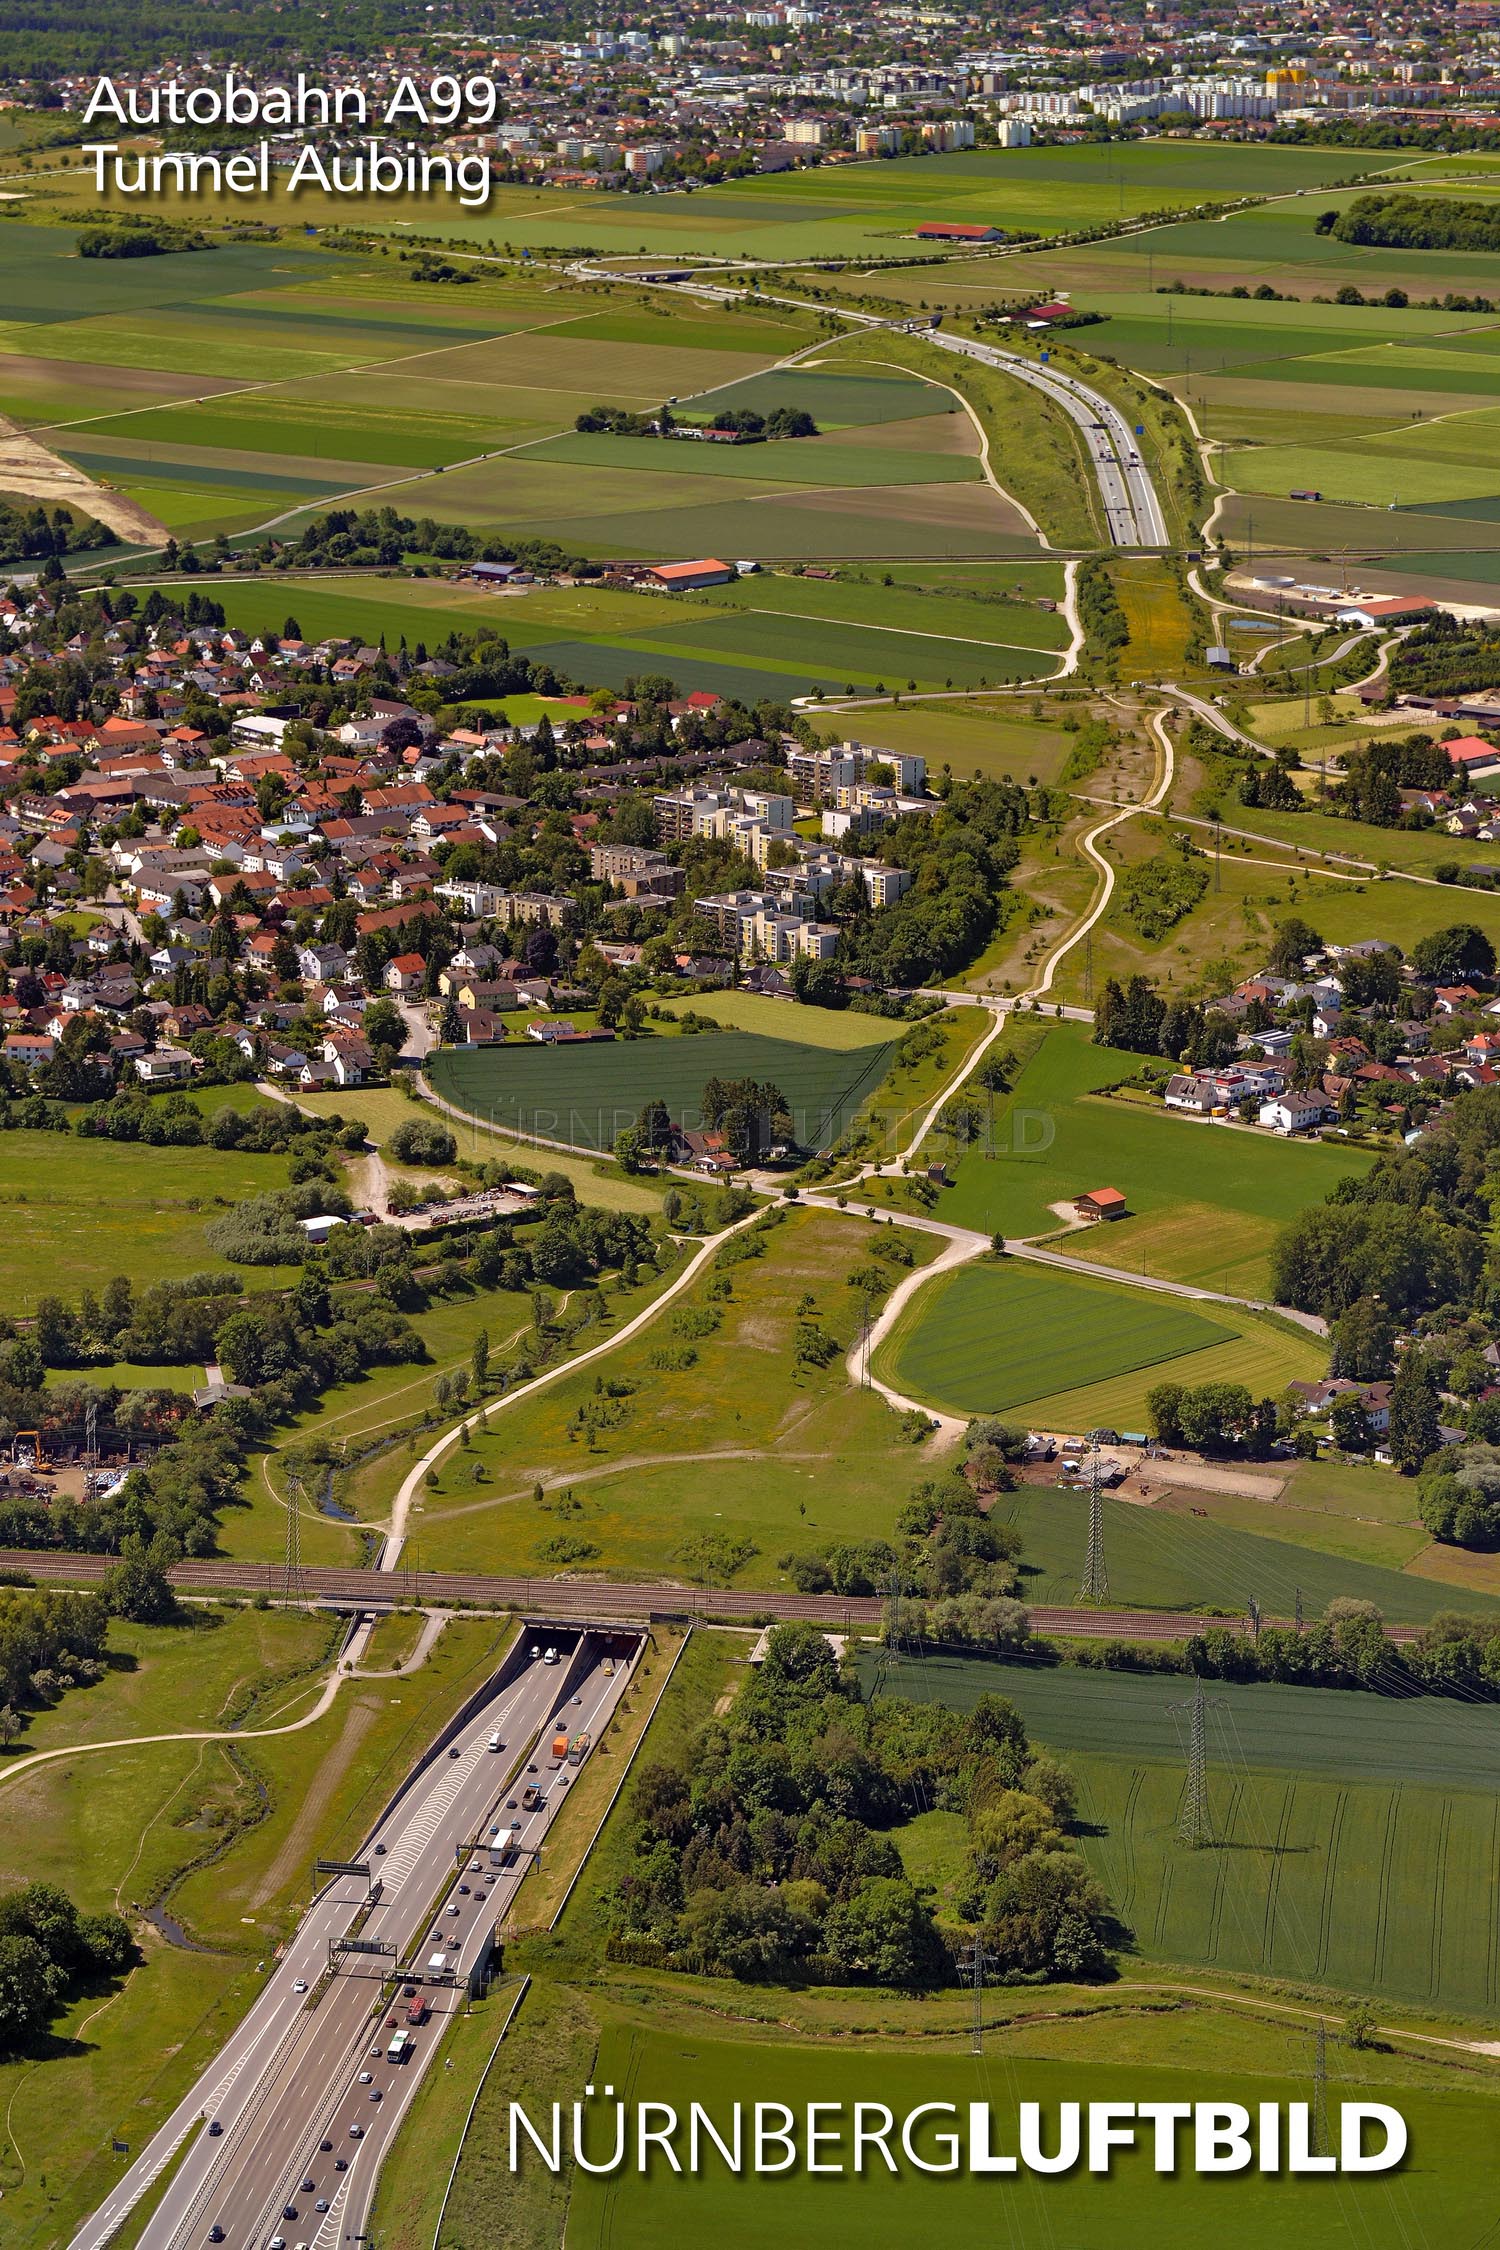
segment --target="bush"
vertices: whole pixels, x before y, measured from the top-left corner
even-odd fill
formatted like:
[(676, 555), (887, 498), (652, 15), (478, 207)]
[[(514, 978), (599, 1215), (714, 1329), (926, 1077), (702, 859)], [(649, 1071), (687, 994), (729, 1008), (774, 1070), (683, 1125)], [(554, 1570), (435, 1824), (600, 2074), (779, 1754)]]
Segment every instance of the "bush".
[(445, 1165), (453, 1163), (457, 1153), (456, 1137), (447, 1126), (438, 1121), (424, 1117), (414, 1116), (402, 1120), (391, 1133), (386, 1145), (388, 1154), (397, 1161), (415, 1166)]

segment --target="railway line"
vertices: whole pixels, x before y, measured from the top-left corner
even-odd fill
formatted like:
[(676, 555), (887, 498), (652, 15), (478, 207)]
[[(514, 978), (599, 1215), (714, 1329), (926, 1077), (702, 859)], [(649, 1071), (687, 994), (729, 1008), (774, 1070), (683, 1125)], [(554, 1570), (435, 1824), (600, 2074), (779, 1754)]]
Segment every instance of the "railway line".
[[(305, 1568), (290, 1583), (283, 1565), (199, 1558), (178, 1564), (169, 1575), (183, 1595), (230, 1592), (360, 1611), (381, 1611), (401, 1606), (517, 1609), (559, 1621), (615, 1619), (628, 1622), (690, 1618), (703, 1623), (817, 1622), (830, 1630), (876, 1632), (884, 1605), (874, 1598), (591, 1580), (570, 1580), (407, 1569)], [(1178, 1643), (1214, 1629), (1251, 1630), (1248, 1619), (1181, 1611), (1028, 1605), (1033, 1630), (1041, 1636)], [(102, 1580), (115, 1558), (68, 1552), (0, 1550), (0, 1571), (25, 1573), (37, 1580), (85, 1586)], [(1395, 1642), (1415, 1638), (1415, 1627), (1391, 1625), (1385, 1629)], [(1265, 1616), (1266, 1626), (1293, 1622)]]

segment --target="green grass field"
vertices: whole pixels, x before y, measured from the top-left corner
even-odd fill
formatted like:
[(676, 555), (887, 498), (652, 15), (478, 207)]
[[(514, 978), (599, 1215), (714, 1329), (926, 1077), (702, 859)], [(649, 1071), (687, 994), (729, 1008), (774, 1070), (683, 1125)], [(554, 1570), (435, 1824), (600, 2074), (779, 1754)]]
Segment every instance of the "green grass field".
[(902, 1663), (891, 1678), (892, 1691), (966, 1707), (988, 1689), (1015, 1700), (1033, 1737), (1065, 1757), (1078, 1774), (1084, 1849), (1132, 1935), (1138, 1957), (1324, 1986), (1415, 2006), (1492, 2017), (1500, 2012), (1500, 1954), (1493, 1941), (1500, 1741), (1490, 1712), (1422, 1698), (1403, 1702), (1363, 1693), (1219, 1684), (1207, 1719), (1211, 1848), (1192, 1852), (1176, 1841), (1184, 1772), (1183, 1710), (1172, 1681), (1064, 1670), (1049, 1672), (938, 1657)]
[[(57, 1293), (74, 1299), (83, 1286), (96, 1287), (115, 1272), (130, 1274), (135, 1282), (230, 1269), (208, 1246), (203, 1229), (224, 1208), (243, 1197), (286, 1185), (286, 1159), (203, 1148), (164, 1148), (19, 1130), (6, 1134), (0, 1146), (9, 1208), (15, 1221), (0, 1248), (0, 1299), (10, 1313), (27, 1314), (40, 1294)], [(294, 1277), (287, 1268), (238, 1268), (247, 1289), (284, 1286)]]
[(1079, 1432), (1100, 1424), (1142, 1428), (1148, 1391), (1160, 1380), (1243, 1382), (1258, 1394), (1277, 1395), (1289, 1380), (1322, 1372), (1327, 1350), (1318, 1341), (1231, 1307), (1189, 1308), (1178, 1299), (1015, 1261), (965, 1268), (913, 1296), (875, 1356), (878, 1371), (901, 1392), (949, 1412), (1011, 1414), (1043, 1427)]
[[(748, 1545), (743, 1561), (722, 1575), (747, 1586), (780, 1584), (778, 1559), (786, 1550), (885, 1530), (924, 1462), (877, 1393), (848, 1385), (842, 1354), (855, 1340), (861, 1300), (846, 1278), (872, 1260), (869, 1225), (833, 1212), (789, 1212), (764, 1235), (765, 1252), (706, 1276), (599, 1370), (621, 1389), (601, 1405), (592, 1370), (582, 1370), (492, 1418), (490, 1429), (443, 1463), (412, 1520), (425, 1558), (440, 1566), (546, 1571), (546, 1544), (561, 1534), (587, 1543), (579, 1567), (609, 1575), (689, 1582), (698, 1574), (684, 1543), (707, 1533)], [(822, 1369), (796, 1363), (795, 1336), (804, 1297), (812, 1299), (811, 1319), (841, 1347)], [(915, 1261), (925, 1264), (936, 1244), (913, 1238)]]
[[(1246, 1612), (1253, 1598), (1267, 1616), (1293, 1618), (1299, 1589), (1309, 1615), (1340, 1594), (1369, 1599), (1392, 1621), (1419, 1623), (1458, 1602), (1491, 1613), (1495, 1599), (1476, 1585), (1457, 1594), (1453, 1587), (1348, 1551), (1333, 1533), (1321, 1551), (1279, 1536), (1284, 1510), (1269, 1504), (1243, 1503), (1243, 1514), (1232, 1519), (1213, 1511), (1210, 1498), (1204, 1517), (1192, 1516), (1186, 1503), (1203, 1504), (1203, 1495), (1185, 1494), (1168, 1509), (1105, 1498), (1105, 1540), (1110, 1602), (1117, 1606)], [(1028, 1487), (1001, 1498), (996, 1507), (1023, 1533), (1025, 1598), (1051, 1606), (1073, 1602), (1082, 1577), (1087, 1535), (1088, 1496), (1049, 1487)]]
[(1366, 1165), (1356, 1153), (1326, 1145), (1296, 1145), (1199, 1123), (1155, 1109), (1095, 1098), (1093, 1093), (1132, 1074), (1134, 1058), (1090, 1043), (1084, 1027), (1057, 1024), (1018, 1074), (1011, 1094), (997, 1104), (993, 1155), (977, 1143), (960, 1161), (954, 1184), (938, 1198), (934, 1214), (957, 1224), (1020, 1238), (1054, 1232), (1063, 1223), (1051, 1207), (1096, 1187), (1115, 1186), (1127, 1196), (1131, 1216), (1098, 1228), (1073, 1232), (1057, 1248), (1110, 1265), (1250, 1296), (1265, 1293), (1269, 1251), (1279, 1227), (1307, 1203), (1321, 1200), (1338, 1179)]
[(1227, 1343), (1234, 1331), (1171, 1298), (1140, 1293), (1135, 1297), (1044, 1269), (985, 1264), (945, 1276), (914, 1299), (878, 1360), (900, 1389), (952, 1412), (1001, 1414), (1057, 1390), (1094, 1385)]
[(800, 1142), (814, 1148), (828, 1145), (881, 1083), (890, 1059), (893, 1041), (841, 1051), (791, 1037), (773, 1038), (742, 1030), (666, 1042), (626, 1041), (571, 1052), (534, 1047), (494, 1050), (442, 1050), (430, 1060), (427, 1073), (437, 1093), (457, 1106), (512, 1133), (604, 1151), (649, 1099), (662, 1098), (679, 1122), (696, 1110), (706, 1079), (750, 1077), (777, 1085), (791, 1109)]

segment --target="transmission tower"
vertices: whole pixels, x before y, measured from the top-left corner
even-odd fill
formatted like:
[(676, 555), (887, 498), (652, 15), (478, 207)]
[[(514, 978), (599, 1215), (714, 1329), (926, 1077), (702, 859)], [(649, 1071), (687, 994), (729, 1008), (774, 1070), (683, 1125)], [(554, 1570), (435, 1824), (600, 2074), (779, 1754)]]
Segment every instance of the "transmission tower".
[(1309, 2125), (1310, 2152), (1317, 2154), (1329, 2154), (1329, 2136), (1327, 2106), (1327, 2040), (1325, 2020), (1320, 2016), (1317, 2022), (1315, 2033), (1313, 2092)]
[(1102, 1604), (1108, 1598), (1108, 1579), (1104, 1551), (1103, 1528), (1103, 1495), (1100, 1454), (1096, 1445), (1091, 1455), (1087, 1550), (1083, 1577), (1079, 1592), (1079, 1600)]
[(984, 2052), (984, 2031), (983, 1996), (988, 1974), (983, 1938), (976, 1935), (975, 1939), (963, 1948), (960, 1955), (961, 1973), (972, 1989), (971, 2028), (970, 2050), (973, 2055), (982, 2057)]
[[(1178, 1841), (1193, 1850), (1204, 1848), (1214, 1841), (1208, 1797), (1206, 1743), (1206, 1716), (1210, 1701), (1205, 1695), (1201, 1680), (1196, 1685), (1192, 1702), (1168, 1705), (1173, 1716), (1187, 1715), (1189, 1723), (1186, 1783), (1177, 1832)], [(1223, 1702), (1223, 1698), (1213, 1698), (1215, 1707)]]
[(282, 1597), (288, 1603), (305, 1603), (307, 1593), (301, 1559), (301, 1507), (305, 1492), (302, 1480), (297, 1474), (288, 1474), (284, 1553), (282, 1577)]

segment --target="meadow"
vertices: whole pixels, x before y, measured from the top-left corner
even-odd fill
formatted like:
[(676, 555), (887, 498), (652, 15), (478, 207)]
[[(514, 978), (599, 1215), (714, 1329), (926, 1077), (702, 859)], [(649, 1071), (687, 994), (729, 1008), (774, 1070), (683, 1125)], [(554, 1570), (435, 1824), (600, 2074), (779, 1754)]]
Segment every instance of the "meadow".
[[(204, 1229), (224, 1208), (244, 1197), (286, 1186), (286, 1158), (196, 1147), (158, 1147), (15, 1130), (0, 1140), (11, 1225), (0, 1248), (0, 1300), (10, 1314), (28, 1314), (41, 1294), (55, 1293), (71, 1299), (115, 1273), (127, 1273), (136, 1284), (231, 1268), (209, 1248)], [(296, 1276), (288, 1268), (235, 1268), (247, 1289), (287, 1286)]]
[(518, 1136), (607, 1152), (623, 1125), (633, 1124), (646, 1101), (661, 1098), (677, 1122), (696, 1114), (705, 1080), (750, 1077), (776, 1085), (786, 1099), (801, 1144), (821, 1148), (833, 1142), (885, 1075), (895, 1041), (842, 1051), (803, 1042), (788, 1024), (789, 1037), (775, 1038), (748, 1032), (705, 1033), (668, 1042), (624, 1041), (577, 1050), (508, 1046), (503, 1050), (440, 1050), (427, 1065), (435, 1092), (459, 1108)]
[(1277, 1395), (1291, 1379), (1322, 1373), (1327, 1349), (1318, 1340), (1228, 1306), (1201, 1311), (1165, 1295), (1094, 1281), (1050, 1268), (1009, 1261), (965, 1268), (912, 1297), (874, 1357), (877, 1371), (905, 1395), (953, 1413), (1007, 1415), (1043, 1427), (1080, 1432), (1094, 1426), (1144, 1427), (1146, 1394), (1160, 1380), (1244, 1382), (1257, 1394)]
[[(467, 211), (432, 198), (422, 211), (422, 232), (447, 237), (455, 248), (576, 249), (584, 244), (614, 258), (654, 254), (774, 258), (910, 256), (915, 228), (926, 220), (970, 222), (1038, 233), (1108, 224), (1148, 211), (1196, 208), (1246, 194), (1284, 194), (1384, 167), (1382, 156), (1335, 149), (1259, 148), (1152, 141), (1118, 146), (980, 150), (774, 174), (645, 198), (543, 187), (497, 185), (485, 211)], [(325, 197), (315, 191), (289, 196), (280, 179), (255, 215), (288, 225), (334, 223), (392, 235), (401, 226), (401, 206), (390, 198)], [(91, 173), (39, 167), (31, 186), (58, 213), (97, 201)], [(173, 202), (206, 224), (244, 217), (244, 204), (205, 196)]]
[(1308, 1203), (1321, 1200), (1340, 1177), (1365, 1169), (1367, 1158), (1326, 1144), (1292, 1144), (1097, 1095), (1134, 1074), (1136, 1057), (1090, 1043), (1085, 1026), (1052, 1025), (1014, 1078), (1012, 1092), (998, 1101), (991, 1149), (981, 1139), (962, 1156), (952, 1185), (940, 1193), (934, 1214), (949, 1222), (1019, 1238), (1055, 1233), (1061, 1221), (1051, 1206), (1106, 1184), (1121, 1189), (1130, 1205), (1126, 1219), (1070, 1233), (1057, 1248), (1115, 1266), (1247, 1296), (1263, 1295), (1268, 1281), (1268, 1253), (1280, 1226)]
[[(781, 1553), (832, 1538), (882, 1535), (924, 1464), (878, 1393), (849, 1385), (842, 1355), (856, 1338), (864, 1294), (849, 1283), (874, 1263), (871, 1227), (831, 1211), (785, 1210), (751, 1238), (763, 1254), (720, 1261), (655, 1322), (608, 1360), (602, 1393), (585, 1369), (494, 1416), (467, 1451), (448, 1456), (418, 1505), (412, 1528), (432, 1565), (541, 1573), (559, 1568), (557, 1542), (577, 1545), (574, 1566), (622, 1577), (776, 1585)], [(838, 1351), (823, 1366), (797, 1357), (798, 1325), (808, 1323), (833, 1339)], [(914, 1262), (924, 1265), (937, 1247), (931, 1237), (910, 1240)], [(906, 1270), (892, 1264), (872, 1303)]]
[(1398, 1701), (1367, 1693), (1217, 1683), (1207, 1717), (1210, 1848), (1188, 1851), (1175, 1838), (1183, 1790), (1185, 1719), (1177, 1683), (1158, 1679), (934, 1658), (901, 1661), (888, 1679), (892, 1691), (968, 1708), (986, 1690), (1014, 1700), (1034, 1738), (1065, 1758), (1077, 1775), (1083, 1849), (1132, 1935), (1134, 1957), (1369, 1994), (1379, 2001), (1493, 2018), (1500, 2011), (1500, 1951), (1494, 1943), (1497, 1735), (1490, 1712), (1429, 1699)]

